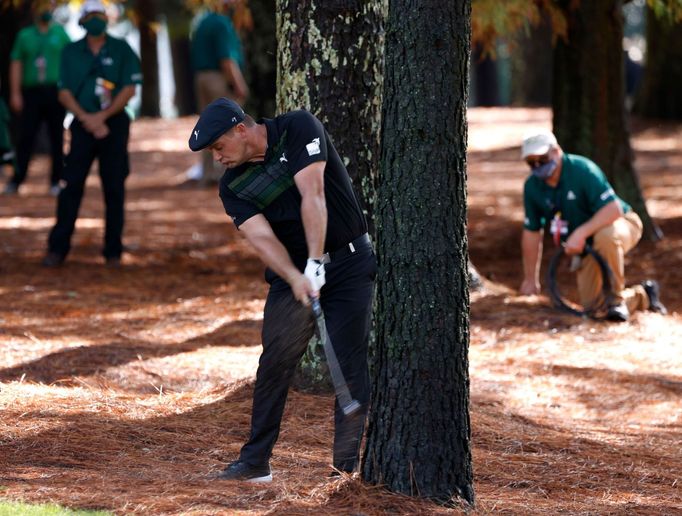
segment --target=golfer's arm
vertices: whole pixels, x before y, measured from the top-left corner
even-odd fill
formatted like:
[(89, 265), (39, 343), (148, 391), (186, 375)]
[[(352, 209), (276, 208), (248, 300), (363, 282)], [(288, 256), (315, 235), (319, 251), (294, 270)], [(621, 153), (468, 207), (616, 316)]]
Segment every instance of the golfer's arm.
[(88, 114), (80, 105), (77, 101), (69, 89), (61, 89), (58, 94), (58, 98), (60, 102), (65, 108), (67, 110), (71, 112), (78, 120), (82, 120), (84, 116)]
[(287, 250), (274, 233), (270, 225), (262, 214), (258, 214), (248, 219), (238, 227), (257, 252), (261, 260), (280, 277), (291, 284), (294, 278), (301, 275), (301, 273), (292, 262)]
[(543, 231), (531, 231), (524, 228), (522, 236), (522, 249), (524, 280), (531, 280), (539, 283), (540, 260), (542, 255), (542, 243)]
[(113, 100), (110, 106), (101, 112), (106, 119), (122, 111), (126, 106), (129, 100), (134, 96), (135, 92), (135, 85), (130, 85), (123, 87)]
[(309, 258), (320, 258), (324, 253), (324, 246), (327, 224), (327, 212), (324, 189), (324, 171), (326, 162), (320, 161), (307, 166), (298, 172), (294, 177), (295, 183), (302, 197), (301, 206), (301, 215), (309, 254)]
[(601, 229), (611, 224), (623, 215), (622, 207), (618, 201), (614, 200), (601, 208), (586, 222), (574, 230), (581, 233), (586, 238), (591, 236)]

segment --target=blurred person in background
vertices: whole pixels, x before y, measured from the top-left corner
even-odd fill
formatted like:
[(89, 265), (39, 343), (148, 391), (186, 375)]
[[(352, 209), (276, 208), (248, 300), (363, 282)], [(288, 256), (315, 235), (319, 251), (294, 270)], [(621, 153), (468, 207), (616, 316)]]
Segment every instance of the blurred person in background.
[(35, 23), (19, 32), (12, 48), (9, 79), (11, 109), (19, 116), (20, 126), (16, 152), (17, 156), (14, 174), (5, 187), (5, 194), (16, 194), (26, 177), (36, 135), (42, 122), (46, 122), (49, 135), (52, 166), (50, 177), (50, 194), (57, 196), (60, 190), (59, 183), (63, 169), (63, 125), (65, 110), (58, 98), (57, 84), (62, 50), (70, 43), (70, 39), (61, 25), (52, 22), (52, 7), (51, 2), (34, 2), (32, 10)]
[[(242, 72), (244, 65), (244, 56), (240, 39), (231, 18), (232, 10), (240, 6), (240, 0), (220, 0), (215, 8), (200, 17), (191, 38), (191, 59), (194, 72), (195, 90), (198, 110), (202, 111), (213, 100), (224, 97), (230, 98), (242, 105), (246, 99), (249, 91)], [(200, 162), (188, 171), (188, 179), (196, 181), (203, 186), (217, 184), (224, 171), (213, 159), (209, 151), (203, 151)]]

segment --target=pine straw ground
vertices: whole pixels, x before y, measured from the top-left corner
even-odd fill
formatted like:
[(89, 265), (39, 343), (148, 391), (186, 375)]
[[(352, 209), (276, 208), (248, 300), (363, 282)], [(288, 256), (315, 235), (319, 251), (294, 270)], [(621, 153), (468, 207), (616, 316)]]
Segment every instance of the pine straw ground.
[[(248, 431), (252, 383), (259, 352), (259, 330), (265, 289), (259, 264), (224, 215), (214, 191), (182, 188), (182, 173), (195, 159), (184, 148), (192, 121), (141, 121), (134, 125), (126, 243), (130, 250), (120, 271), (103, 268), (98, 253), (102, 230), (100, 194), (96, 176), (91, 177), (68, 264), (57, 273), (38, 267), (55, 204), (46, 194), (45, 158), (34, 161), (30, 182), (20, 198), (0, 198), (0, 497), (38, 502), (53, 501), (70, 507), (105, 508), (120, 514), (459, 514), (461, 509), (445, 509), (427, 501), (388, 493), (349, 476), (330, 480), (331, 398), (292, 392), (273, 461), (275, 481), (266, 487), (216, 482), (209, 477), (235, 456)], [(635, 130), (636, 157), (649, 205), (668, 238), (659, 244), (642, 243), (633, 253), (627, 266), (630, 281), (658, 277), (672, 315), (638, 314), (622, 326), (582, 320), (550, 310), (546, 297), (520, 297), (514, 290), (520, 280), (518, 237), (521, 225), (520, 194), (525, 169), (518, 161), (518, 138), (530, 124), (549, 125), (548, 110), (470, 110), (470, 247), (473, 261), (487, 279), (483, 291), (472, 295), (471, 336), (471, 405), (478, 514), (681, 514), (682, 360), (679, 349), (682, 332), (680, 285), (682, 249), (682, 176), (682, 130), (679, 126), (643, 125)]]

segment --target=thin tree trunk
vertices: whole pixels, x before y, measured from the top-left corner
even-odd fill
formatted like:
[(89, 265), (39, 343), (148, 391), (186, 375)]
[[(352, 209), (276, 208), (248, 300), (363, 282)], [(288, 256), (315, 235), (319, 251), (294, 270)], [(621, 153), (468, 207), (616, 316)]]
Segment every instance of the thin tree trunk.
[(673, 24), (669, 21), (658, 19), (650, 8), (647, 8), (646, 17), (646, 62), (643, 79), (636, 101), (635, 110), (638, 114), (649, 117), (672, 120), (682, 120), (682, 23)]
[[(280, 113), (302, 108), (311, 111), (323, 122), (348, 170), (371, 226), (372, 212), (379, 157), (379, 140), (383, 54), (383, 26), (386, 0), (277, 0), (277, 36), (278, 42), (277, 109)], [(326, 390), (330, 385), (321, 347), (315, 337), (301, 362), (294, 383), (297, 388)]]
[(408, 0), (391, 0), (387, 25), (385, 89), (383, 105), (381, 178), (377, 199), (377, 247), (380, 264), (377, 295), (375, 372), (362, 476), (369, 482), (385, 485), (391, 490), (451, 504), (458, 496), (472, 503), (474, 499), (470, 434), (468, 358), (469, 328), (469, 293), (467, 285), (466, 188), (466, 112), (470, 50), (470, 2), (466, 0), (412, 2)]
[(528, 34), (522, 34), (517, 37), (518, 48), (511, 56), (512, 77), (511, 96), (513, 105), (526, 106), (549, 106), (551, 102), (552, 81), (551, 76), (553, 54), (552, 49), (552, 30), (549, 22), (545, 19), (537, 26), (528, 27)]
[(633, 165), (633, 155), (629, 140), (624, 97), (624, 75), (622, 47), (623, 31), (622, 0), (594, 0), (580, 2), (579, 7), (574, 9), (568, 7), (570, 0), (564, 0), (569, 25), (567, 41), (559, 41), (555, 49), (553, 95), (554, 131), (563, 149), (568, 152), (587, 156), (599, 165), (620, 197), (630, 204), (643, 220), (645, 236), (655, 241), (663, 235), (649, 215)]
[(159, 62), (158, 64), (157, 37), (154, 25), (157, 20), (157, 6), (155, 0), (137, 0), (137, 13), (139, 17), (139, 23), (141, 64), (144, 80), (142, 88), (141, 111), (142, 116), (156, 117), (160, 116)]
[(245, 108), (247, 112), (258, 117), (274, 117), (276, 109), (276, 82), (277, 78), (276, 59), (277, 50), (276, 31), (276, 13), (275, 0), (249, 0), (249, 8), (252, 14), (254, 23), (254, 29), (246, 34), (243, 41), (246, 65), (245, 76), (250, 92)]

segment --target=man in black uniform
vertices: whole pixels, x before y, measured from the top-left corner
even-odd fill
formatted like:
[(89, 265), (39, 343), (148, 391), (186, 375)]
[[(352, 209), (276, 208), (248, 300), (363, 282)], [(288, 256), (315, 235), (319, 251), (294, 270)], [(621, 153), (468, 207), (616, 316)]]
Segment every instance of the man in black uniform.
[(327, 329), (352, 397), (361, 404), (361, 409), (346, 417), (336, 402), (333, 465), (339, 471), (352, 472), (357, 465), (369, 394), (369, 383), (366, 358), (373, 286), (377, 262), (367, 234), (367, 225), (345, 168), (321, 122), (307, 111), (296, 111), (256, 122), (233, 101), (222, 97), (209, 104), (202, 113), (188, 142), (192, 152), (210, 148), (215, 159), (227, 167), (220, 184), (220, 195), (225, 209), (267, 266), (265, 277), (270, 287), (265, 307), (262, 335), (263, 349), (258, 368), (254, 395), (250, 438), (242, 448), (239, 459), (228, 466), (218, 477), (226, 480), (271, 481), (269, 461), (278, 433), (292, 375), (314, 331), (314, 320), (309, 304), (310, 298), (319, 296), (326, 317)]

